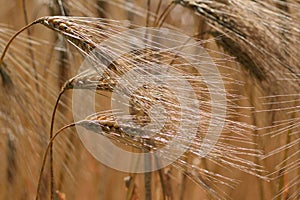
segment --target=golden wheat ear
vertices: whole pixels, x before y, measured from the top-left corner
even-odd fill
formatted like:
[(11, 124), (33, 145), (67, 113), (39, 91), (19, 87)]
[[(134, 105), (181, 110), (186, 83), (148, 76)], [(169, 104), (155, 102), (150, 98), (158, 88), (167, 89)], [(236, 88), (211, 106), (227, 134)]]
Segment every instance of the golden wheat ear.
[(95, 47), (95, 45), (93, 41), (92, 41), (82, 33), (83, 34), (75, 34), (75, 30), (74, 30), (70, 27), (74, 25), (69, 21), (66, 20), (67, 18), (59, 16), (46, 16), (39, 18), (27, 25), (22, 28), (11, 37), (5, 46), (1, 56), (0, 59), (0, 71), (2, 70), (2, 66), (4, 58), (11, 44), (18, 35), (32, 26), (36, 24), (41, 24), (47, 27), (48, 28), (58, 32), (66, 37), (76, 44), (83, 50), (87, 52), (88, 52)]

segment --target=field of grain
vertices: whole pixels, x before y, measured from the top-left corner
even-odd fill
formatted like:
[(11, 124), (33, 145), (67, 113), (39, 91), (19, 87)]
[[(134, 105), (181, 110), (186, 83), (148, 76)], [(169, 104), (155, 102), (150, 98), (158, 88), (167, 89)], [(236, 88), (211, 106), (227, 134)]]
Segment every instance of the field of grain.
[[(67, 200), (96, 199), (157, 200), (220, 199), (267, 200), (300, 199), (300, 2), (296, 0), (268, 0), (262, 1), (240, 0), (50, 0), (0, 0), (0, 52), (2, 56), (0, 62), (0, 173), (0, 199), (36, 199)], [(150, 172), (138, 173), (117, 170), (126, 156), (116, 157), (110, 149), (101, 149), (103, 154), (114, 161), (115, 167), (102, 163), (85, 144), (97, 140), (97, 134), (85, 137), (78, 133), (80, 127), (105, 136), (116, 146), (131, 153), (153, 152), (165, 146), (176, 136), (177, 125), (187, 123), (187, 130), (196, 124), (197, 130), (193, 140), (179, 137), (179, 143), (188, 148), (181, 156), (173, 159), (177, 150), (167, 152), (161, 159), (173, 161), (168, 165)], [(167, 122), (158, 132), (154, 128), (155, 137), (133, 137), (118, 126), (113, 107), (119, 106), (118, 101), (113, 102), (115, 91), (129, 98), (129, 115), (120, 115), (123, 120), (131, 120), (141, 128), (161, 117), (151, 115), (151, 108), (159, 104), (165, 109)], [(129, 52), (114, 60), (105, 67), (100, 67), (93, 71), (82, 71), (82, 63), (89, 59), (100, 65), (115, 55), (121, 48), (113, 47), (109, 53), (100, 48), (96, 53), (96, 46), (116, 36), (118, 45), (138, 45), (133, 41), (141, 35), (149, 47)], [(149, 64), (161, 66), (167, 66), (184, 75), (170, 88), (163, 87), (168, 76), (156, 76), (162, 85), (151, 85), (153, 79), (143, 74)], [(175, 47), (181, 35), (193, 49), (204, 48), (207, 53), (186, 55), (182, 47), (151, 48), (158, 41)], [(88, 108), (86, 96), (82, 96), (74, 103), (76, 91), (94, 91), (94, 112), (80, 116), (74, 105), (84, 110)], [(213, 149), (203, 156), (200, 151), (202, 144), (212, 142), (212, 138), (205, 140), (211, 134), (209, 126), (223, 126)], [(182, 102), (189, 101), (188, 92), (195, 93), (199, 114), (191, 114), (184, 120), (179, 115), (185, 110), (192, 113), (193, 107), (183, 106)], [(195, 71), (195, 65), (207, 65), (211, 60), (219, 73), (207, 74)], [(212, 102), (216, 104), (217, 110), (226, 108), (226, 115), (223, 120), (221, 114), (214, 118)], [(127, 78), (123, 75), (136, 68), (140, 78)], [(151, 27), (168, 29), (167, 36), (161, 32), (151, 32)], [(136, 81), (149, 81), (141, 87), (132, 89)], [(7, 45), (13, 35), (30, 23), (27, 27)], [(191, 87), (182, 86), (183, 78), (190, 78), (187, 82)], [(226, 98), (226, 107), (220, 99), (223, 91)], [(120, 34), (128, 32), (130, 37), (121, 38)], [(128, 124), (129, 130), (135, 129), (136, 125)], [(134, 130), (139, 134), (143, 128)], [(181, 94), (176, 96), (178, 88)], [(217, 96), (217, 104), (213, 98)]]

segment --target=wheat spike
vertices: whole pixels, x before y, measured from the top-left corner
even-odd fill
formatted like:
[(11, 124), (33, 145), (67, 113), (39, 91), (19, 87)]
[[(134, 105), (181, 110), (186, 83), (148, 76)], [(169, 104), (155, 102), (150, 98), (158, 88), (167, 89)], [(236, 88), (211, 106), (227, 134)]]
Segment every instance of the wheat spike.
[[(299, 89), (300, 72), (298, 56), (299, 48), (300, 26), (299, 21), (287, 12), (282, 11), (275, 6), (271, 2), (242, 1), (244, 0), (224, 1), (176, 0), (175, 2), (181, 5), (189, 7), (193, 9), (198, 13), (203, 16), (214, 29), (213, 34), (220, 37), (217, 41), (227, 52), (236, 57), (237, 60), (259, 80), (269, 82), (263, 86), (269, 87), (270, 84), (274, 84), (281, 80), (288, 80), (290, 86), (294, 91)], [(286, 3), (287, 6), (291, 6), (300, 7), (298, 2)], [(295, 43), (299, 45), (288, 46), (290, 43)], [(284, 92), (287, 88), (281, 88)], [(268, 59), (265, 59), (267, 55)]]

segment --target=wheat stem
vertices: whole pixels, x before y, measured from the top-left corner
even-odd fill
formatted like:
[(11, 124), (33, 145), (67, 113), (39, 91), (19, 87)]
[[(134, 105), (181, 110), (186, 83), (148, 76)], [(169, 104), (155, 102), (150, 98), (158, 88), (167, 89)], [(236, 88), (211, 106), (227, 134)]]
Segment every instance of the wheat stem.
[[(38, 81), (37, 71), (36, 67), (35, 62), (34, 54), (32, 50), (32, 44), (30, 39), (30, 35), (31, 35), (30, 29), (27, 29), (28, 41), (29, 49), (28, 49), (30, 54), (32, 65), (35, 73), (34, 75), (36, 80)], [(26, 0), (23, 0), (22, 2), (23, 6), (23, 10), (24, 14), (25, 24), (28, 24), (29, 23), (27, 10), (26, 7)], [(38, 93), (39, 93), (39, 87), (37, 83), (36, 84), (36, 85)]]
[(178, 197), (179, 195), (179, 200), (184, 200), (184, 194), (186, 190), (186, 187), (187, 177), (185, 173), (182, 173), (182, 175), (180, 183), (179, 193)]
[(163, 17), (163, 14), (161, 17), (160, 24), (158, 20), (158, 27), (161, 27), (164, 23), (166, 19), (172, 10), (175, 8), (176, 4), (175, 4), (172, 2), (171, 2), (169, 7), (167, 9), (166, 7), (166, 11)]
[(159, 2), (156, 9), (154, 19), (154, 24), (156, 22), (158, 15), (162, 2), (162, 0), (159, 0)]
[[(167, 195), (166, 190), (164, 179), (163, 174), (163, 170), (161, 169), (159, 169), (158, 172), (161, 185), (162, 190), (163, 200), (166, 200)], [(156, 161), (158, 161), (157, 157), (156, 156)]]
[[(55, 198), (53, 196), (54, 192), (54, 178), (53, 161), (53, 144), (54, 143), (50, 142), (50, 184), (51, 190), (50, 188), (51, 194), (51, 199)], [(54, 107), (51, 119), (50, 132), (49, 137), (50, 141), (53, 136), (54, 122), (57, 108), (59, 104), (59, 102), (65, 90), (64, 87), (63, 87), (59, 94)]]
[(136, 187), (135, 182), (136, 174), (132, 174), (134, 175), (130, 176), (128, 190), (127, 188), (126, 200), (132, 200), (133, 198), (135, 187)]
[(144, 175), (145, 181), (144, 179), (145, 183), (144, 181), (145, 191), (145, 200), (151, 200), (152, 198), (152, 189), (151, 185), (152, 179), (152, 172), (145, 172)]
[(148, 27), (149, 26), (150, 12), (151, 0), (147, 0), (147, 8), (146, 21), (146, 27)]
[(172, 2), (169, 4), (168, 4), (167, 8), (166, 8), (154, 23), (154, 27), (158, 26), (160, 21), (161, 21), (162, 17), (163, 19), (165, 15), (168, 15), (170, 7), (173, 7), (171, 6), (175, 4)]
[(50, 140), (51, 141), (49, 141), (44, 154), (43, 157), (42, 165), (39, 176), (38, 184), (36, 192), (36, 198), (34, 199), (38, 200), (39, 198), (39, 192), (41, 185), (42, 176), (45, 166), (47, 155), (49, 151), (52, 146), (52, 144), (55, 138), (62, 133), (62, 131), (68, 128), (72, 127), (76, 125), (76, 123), (71, 123), (73, 124), (69, 124), (65, 126), (58, 130)]
[[(144, 174), (144, 178), (145, 196), (145, 200), (151, 200), (152, 198), (152, 185), (151, 187), (152, 181), (152, 173), (151, 171), (149, 172), (145, 172)], [(149, 154), (149, 153), (151, 150), (150, 146), (149, 148), (148, 146), (145, 150), (144, 148), (144, 152), (147, 153), (144, 158), (145, 162), (145, 168), (146, 170), (148, 166), (151, 167), (152, 165), (152, 160)], [(149, 141), (147, 139), (146, 144), (150, 145)]]
[(10, 45), (17, 36), (25, 30), (29, 28), (35, 24), (39, 23), (42, 19), (43, 18), (40, 18), (36, 20), (27, 25), (22, 28), (10, 38), (10, 39), (7, 43), (4, 49), (0, 58), (0, 71), (1, 69), (1, 65), (2, 67), (3, 60)]

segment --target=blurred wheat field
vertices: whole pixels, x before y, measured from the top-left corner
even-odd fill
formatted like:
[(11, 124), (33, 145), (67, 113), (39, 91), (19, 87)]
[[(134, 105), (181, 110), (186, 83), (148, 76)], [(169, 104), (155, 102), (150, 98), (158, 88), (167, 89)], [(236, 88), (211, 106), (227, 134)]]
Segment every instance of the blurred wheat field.
[[(89, 1), (79, 0), (16, 0), (8, 2), (1, 0), (0, 27), (0, 48), (2, 52), (9, 38), (21, 28), (40, 17), (47, 16), (75, 16), (75, 18), (63, 18), (76, 25), (75, 30), (92, 38), (91, 42), (100, 42), (118, 31), (109, 28), (115, 24), (116, 29), (127, 30), (136, 27), (162, 26), (179, 31), (194, 38), (205, 48), (216, 64), (224, 81), (228, 102), (228, 109), (225, 127), (214, 150), (206, 158), (196, 157), (197, 141), (191, 145), (191, 150), (171, 165), (152, 173), (151, 186), (145, 187), (146, 175), (121, 172), (106, 166), (94, 158), (83, 145), (74, 128), (66, 129), (54, 142), (54, 177), (57, 194), (56, 199), (216, 199), (300, 199), (300, 41), (300, 5), (299, 1), (277, 0), (256, 1), (228, 0), (203, 1), (183, 0), (168, 1), (162, 0), (93, 0)], [(38, 182), (44, 152), (48, 142), (52, 111), (60, 91), (66, 81), (74, 77), (84, 58), (84, 48), (75, 42), (77, 37), (58, 31), (54, 31), (40, 24), (36, 24), (25, 31), (12, 42), (1, 67), (0, 120), (1, 127), (0, 154), (1, 165), (0, 170), (0, 199), (35, 199)], [(66, 90), (60, 100), (55, 120), (54, 131), (73, 122), (72, 103), (72, 91)], [(203, 102), (203, 119), (199, 139), (205, 134), (209, 116), (209, 96), (203, 82), (196, 84), (199, 97)], [(40, 199), (51, 199), (49, 164), (47, 161), (39, 193)], [(110, 91), (101, 91), (96, 106), (99, 112), (111, 109), (109, 99)], [(104, 29), (89, 32), (89, 27), (104, 26)], [(184, 63), (179, 59), (173, 62), (178, 65)], [(184, 72), (192, 74), (192, 69), (186, 68)], [(165, 54), (165, 60), (171, 59)], [(125, 60), (130, 64), (131, 59)]]

